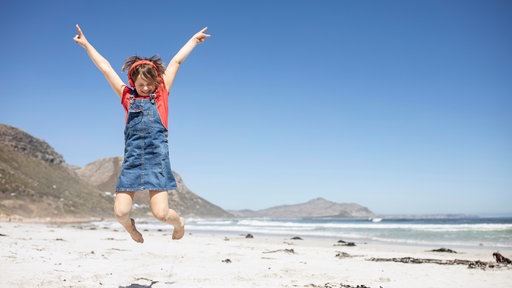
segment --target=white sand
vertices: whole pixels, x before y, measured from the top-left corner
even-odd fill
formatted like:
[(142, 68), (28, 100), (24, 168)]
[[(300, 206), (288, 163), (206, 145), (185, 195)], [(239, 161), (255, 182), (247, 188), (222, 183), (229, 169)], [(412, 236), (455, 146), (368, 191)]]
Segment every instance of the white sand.
[[(255, 236), (252, 240), (237, 234), (186, 234), (182, 240), (176, 241), (171, 240), (171, 231), (141, 231), (146, 239), (144, 244), (135, 243), (123, 229), (79, 229), (77, 225), (61, 225), (0, 222), (0, 272), (0, 287), (128, 287), (132, 288), (185, 287), (341, 287), (340, 283), (353, 286), (364, 285), (371, 287), (512, 287), (512, 266), (496, 269), (470, 269), (463, 265), (411, 264), (367, 261), (373, 257), (391, 258), (396, 257), (409, 257), (439, 259), (457, 259), (493, 261), (492, 250), (481, 248), (470, 249), (466, 248), (456, 249), (460, 254), (425, 252), (440, 247), (408, 246), (357, 243), (356, 247), (334, 246), (336, 239), (323, 239), (303, 237), (304, 240), (292, 240), (286, 236)], [(354, 257), (340, 258), (334, 256), (339, 252), (345, 252)], [(512, 251), (502, 251), (503, 256), (511, 258)], [(294, 253), (289, 253), (284, 249), (293, 249)], [(222, 262), (228, 258), (232, 263)]]

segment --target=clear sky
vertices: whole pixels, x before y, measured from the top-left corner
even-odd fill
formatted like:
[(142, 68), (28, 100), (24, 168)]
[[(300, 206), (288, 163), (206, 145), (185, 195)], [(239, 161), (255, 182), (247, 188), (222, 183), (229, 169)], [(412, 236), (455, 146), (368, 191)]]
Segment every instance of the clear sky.
[(50, 143), (70, 164), (82, 166), (101, 158), (123, 155), (124, 112), (117, 97), (81, 47), (74, 43), (75, 23), (80, 24), (87, 38), (121, 74), (123, 59), (133, 55), (150, 56), (158, 53), (166, 63), (194, 33), (208, 25), (212, 37), (195, 49), (180, 69), (170, 96), (170, 120), (171, 164), (193, 192), (226, 209), (261, 209), (283, 204), (296, 204), (320, 197), (337, 202), (354, 202), (365, 206), (377, 213), (512, 213), (512, 1), (441, 0), (411, 1), (266, 1), (12, 1), (0, 0), (0, 52), (1, 123), (15, 126)]

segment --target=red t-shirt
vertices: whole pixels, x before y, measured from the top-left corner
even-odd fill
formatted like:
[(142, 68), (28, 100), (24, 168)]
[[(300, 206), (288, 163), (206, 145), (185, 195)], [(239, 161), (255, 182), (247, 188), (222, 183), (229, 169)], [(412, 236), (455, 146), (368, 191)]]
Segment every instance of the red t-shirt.
[[(155, 92), (156, 96), (155, 100), (157, 108), (158, 113), (160, 117), (162, 123), (165, 128), (168, 129), (168, 103), (169, 93), (164, 84), (161, 84), (159, 88)], [(128, 118), (128, 111), (130, 104), (130, 95), (136, 93), (135, 89), (127, 86), (125, 86), (123, 90), (121, 99), (121, 103), (126, 113), (126, 117), (125, 122)], [(136, 96), (136, 98), (149, 98), (149, 96), (143, 97), (145, 96)]]

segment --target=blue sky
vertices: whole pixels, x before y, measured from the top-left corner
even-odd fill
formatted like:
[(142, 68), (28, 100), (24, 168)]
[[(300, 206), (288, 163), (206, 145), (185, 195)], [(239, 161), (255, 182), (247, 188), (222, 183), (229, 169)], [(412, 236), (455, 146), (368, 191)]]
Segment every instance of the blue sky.
[(512, 10), (511, 1), (151, 1), (0, 1), (1, 66), (0, 71), (1, 104), (0, 123), (12, 125), (47, 141), (71, 164), (82, 166), (101, 158), (123, 155), (124, 112), (117, 97), (81, 47), (73, 42), (76, 23), (80, 24), (87, 38), (119, 72), (125, 58), (135, 54), (145, 56), (159, 54), (166, 63), (194, 33), (208, 25), (212, 37), (194, 51), (181, 67), (171, 92), (170, 119), (171, 164), (193, 192), (226, 209), (261, 209), (277, 205), (298, 203), (321, 197), (337, 202), (353, 202), (366, 206), (377, 213), (512, 213)]

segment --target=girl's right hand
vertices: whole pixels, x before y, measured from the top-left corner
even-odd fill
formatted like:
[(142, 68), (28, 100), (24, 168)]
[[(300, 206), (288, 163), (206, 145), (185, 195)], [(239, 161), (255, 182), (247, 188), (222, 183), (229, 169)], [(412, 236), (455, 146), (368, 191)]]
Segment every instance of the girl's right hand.
[(204, 28), (193, 36), (194, 39), (196, 40), (197, 44), (202, 43), (208, 38), (212, 36), (210, 34), (205, 33), (208, 28), (209, 27), (204, 27)]
[(76, 28), (78, 33), (73, 39), (76, 43), (85, 48), (85, 46), (88, 42), (81, 29), (78, 24), (76, 24)]

